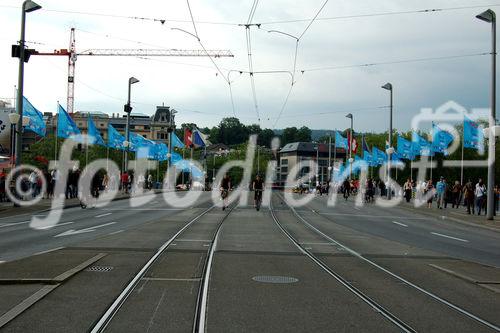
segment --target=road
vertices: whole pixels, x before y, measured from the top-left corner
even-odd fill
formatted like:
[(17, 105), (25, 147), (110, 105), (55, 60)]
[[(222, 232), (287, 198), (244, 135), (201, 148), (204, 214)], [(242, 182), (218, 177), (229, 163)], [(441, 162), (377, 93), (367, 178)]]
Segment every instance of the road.
[(340, 200), (335, 207), (327, 207), (327, 197), (315, 197), (307, 205), (291, 210), (280, 193), (274, 193), (271, 207), (263, 207), (258, 213), (250, 205), (223, 211), (213, 205), (207, 192), (191, 207), (180, 209), (166, 205), (160, 195), (143, 207), (133, 208), (124, 200), (112, 202), (108, 207), (91, 209), (71, 208), (64, 210), (62, 221), (53, 229), (31, 230), (24, 215), (0, 220), (0, 275), (0, 327), (7, 332), (64, 331), (85, 332), (101, 326), (105, 332), (207, 331), (284, 332), (380, 331), (491, 332), (500, 331), (500, 232), (458, 223), (405, 206), (385, 210), (372, 204), (356, 207), (352, 198), (347, 202)]

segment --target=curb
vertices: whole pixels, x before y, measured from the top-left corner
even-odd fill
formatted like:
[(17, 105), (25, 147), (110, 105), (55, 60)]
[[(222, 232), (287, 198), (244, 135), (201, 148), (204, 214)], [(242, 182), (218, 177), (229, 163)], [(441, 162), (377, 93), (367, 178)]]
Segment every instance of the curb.
[[(477, 224), (465, 221), (454, 217), (441, 215), (435, 215), (428, 213), (420, 211), (418, 211), (418, 213), (431, 217), (433, 217), (437, 219), (443, 219), (444, 216), (444, 220), (450, 220), (460, 224), (485, 229), (497, 232), (500, 232), (500, 226), (498, 227), (492, 227), (487, 225)], [(397, 206), (400, 208), (404, 209), (408, 211), (414, 212), (412, 208), (410, 208), (402, 206)]]

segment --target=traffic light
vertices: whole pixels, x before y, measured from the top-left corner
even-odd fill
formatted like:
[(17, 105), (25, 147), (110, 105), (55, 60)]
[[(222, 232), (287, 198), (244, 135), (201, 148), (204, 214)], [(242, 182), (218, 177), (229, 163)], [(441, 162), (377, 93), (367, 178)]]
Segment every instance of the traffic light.
[(133, 108), (128, 104), (125, 104), (124, 107), (124, 111), (125, 113), (129, 113), (131, 112)]
[[(20, 58), (21, 56), (21, 47), (18, 45), (12, 45), (11, 52), (11, 56), (16, 58)], [(24, 62), (26, 63), (28, 62), (30, 57), (32, 54), (36, 54), (36, 50), (34, 49), (25, 49), (24, 52)]]

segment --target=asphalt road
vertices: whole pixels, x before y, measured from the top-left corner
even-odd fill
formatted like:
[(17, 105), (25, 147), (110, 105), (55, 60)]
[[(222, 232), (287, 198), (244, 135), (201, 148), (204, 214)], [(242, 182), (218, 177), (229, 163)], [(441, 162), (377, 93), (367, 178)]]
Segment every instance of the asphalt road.
[[(415, 212), (406, 207), (383, 209), (374, 205), (355, 206), (352, 199), (347, 202), (340, 200), (335, 207), (326, 207), (326, 197), (316, 197), (307, 205), (296, 209), (296, 215), (283, 201), (281, 195), (275, 194), (272, 201), (276, 216), (283, 228), (293, 236), (304, 250), (297, 248), (275, 223), (267, 206), (257, 212), (251, 207), (236, 207), (222, 223), (214, 253), (208, 287), (206, 309), (206, 330), (212, 332), (263, 332), (402, 331), (397, 326), (308, 257), (303, 251), (308, 251), (344, 280), (414, 330), (421, 332), (486, 332), (500, 330), (500, 287), (500, 233), (461, 224), (422, 212)], [(179, 209), (166, 205), (160, 196), (143, 207), (131, 208), (126, 200), (117, 201), (102, 209), (66, 208), (61, 222), (54, 229), (30, 230), (25, 216), (0, 220), (0, 260), (8, 261), (0, 265), (0, 317), (0, 325), (5, 315), (47, 286), (54, 285), (55, 277), (73, 270), (74, 274), (58, 283), (56, 288), (22, 311), (1, 329), (7, 332), (68, 332), (86, 332), (93, 326), (123, 289), (160, 247), (192, 219), (212, 206), (208, 192), (192, 207)], [(198, 291), (203, 281), (207, 255), (218, 225), (227, 212), (215, 207), (197, 220), (173, 241), (144, 274), (105, 329), (110, 332), (186, 332), (192, 330), (198, 307)], [(89, 261), (103, 271), (89, 270), (81, 264)]]

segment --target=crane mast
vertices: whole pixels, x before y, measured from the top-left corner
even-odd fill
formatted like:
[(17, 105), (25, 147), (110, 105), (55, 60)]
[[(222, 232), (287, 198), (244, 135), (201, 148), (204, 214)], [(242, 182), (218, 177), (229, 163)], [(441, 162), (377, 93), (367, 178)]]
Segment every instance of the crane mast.
[(76, 52), (75, 28), (71, 28), (70, 35), (69, 49), (63, 49), (55, 50), (52, 52), (43, 52), (33, 51), (31, 55), (60, 56), (68, 56), (67, 105), (67, 109), (68, 113), (73, 113), (74, 109), (74, 99), (75, 71), (76, 61), (78, 56), (127, 56), (142, 57), (165, 56), (188, 57), (212, 57), (216, 58), (223, 57), (234, 57), (230, 50), (195, 50), (173, 49), (90, 49), (80, 52)]

